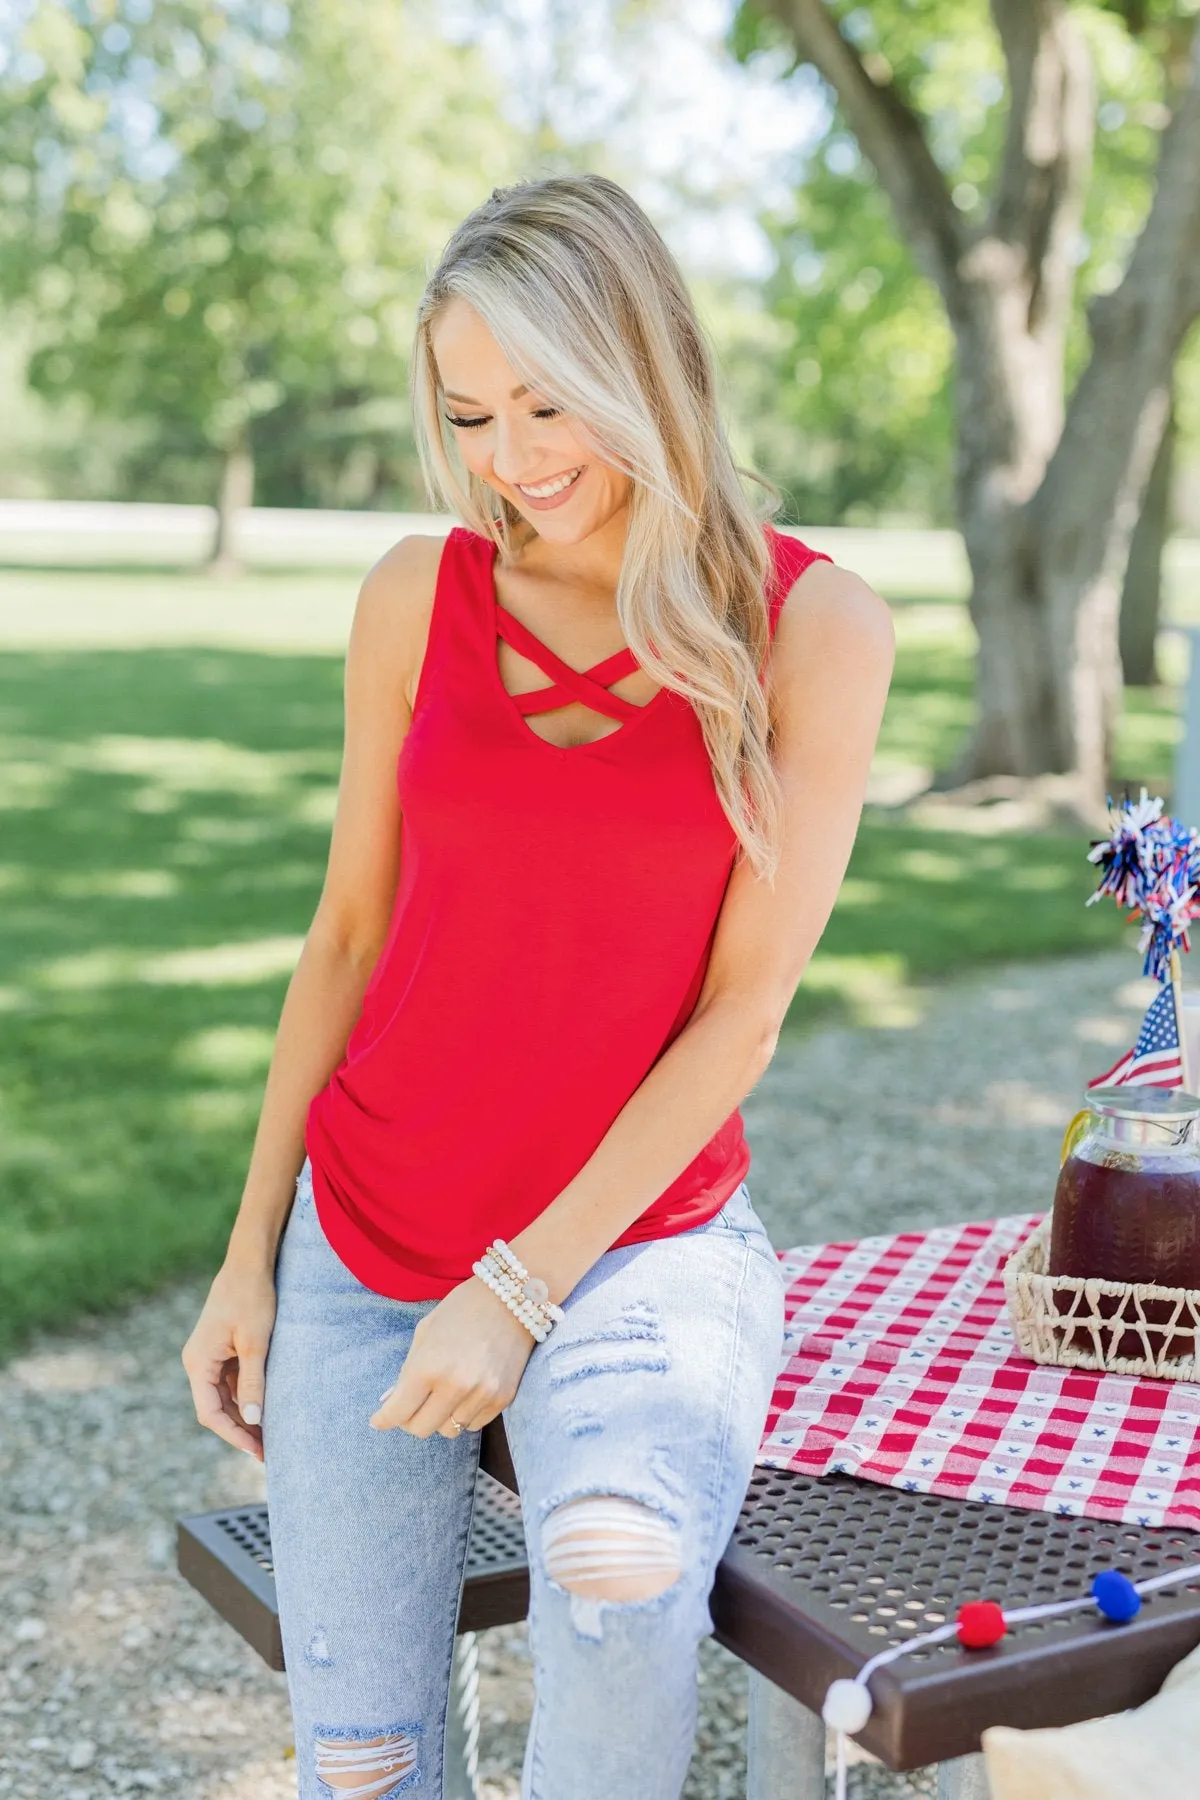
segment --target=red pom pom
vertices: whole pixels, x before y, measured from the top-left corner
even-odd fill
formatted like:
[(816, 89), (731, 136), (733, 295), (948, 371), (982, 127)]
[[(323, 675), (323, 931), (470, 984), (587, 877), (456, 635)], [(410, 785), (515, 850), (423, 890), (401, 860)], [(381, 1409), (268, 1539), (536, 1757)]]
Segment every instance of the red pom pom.
[(993, 1646), (1005, 1635), (1007, 1629), (1002, 1609), (998, 1603), (991, 1601), (966, 1602), (959, 1610), (957, 1617), (957, 1635), (962, 1645), (969, 1649), (981, 1649)]

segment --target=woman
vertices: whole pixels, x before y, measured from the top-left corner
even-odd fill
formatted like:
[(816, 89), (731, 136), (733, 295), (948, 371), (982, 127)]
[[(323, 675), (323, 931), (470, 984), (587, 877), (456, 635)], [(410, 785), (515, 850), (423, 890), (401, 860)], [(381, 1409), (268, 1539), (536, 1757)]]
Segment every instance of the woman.
[(302, 1799), (381, 1800), (415, 1785), (440, 1796), (449, 1675), (482, 1426), (504, 1411), (528, 1535), (536, 1696), (521, 1788), (526, 1800), (674, 1800), (693, 1747), (697, 1641), (712, 1629), (707, 1595), (747, 1486), (782, 1350), (782, 1276), (744, 1181), (750, 1163), (737, 1106), (765, 1070), (791, 997), (830, 913), (852, 846), (892, 664), (888, 609), (858, 578), (755, 521), (716, 414), (712, 364), (678, 270), (647, 217), (614, 183), (586, 175), (497, 191), (453, 236), (421, 304), (413, 364), (416, 428), (433, 491), (467, 526), (398, 544), (365, 579), (347, 651), (344, 760), (326, 882), (285, 1002), (243, 1199), (226, 1258), (184, 1355), (201, 1423), (264, 1461)]

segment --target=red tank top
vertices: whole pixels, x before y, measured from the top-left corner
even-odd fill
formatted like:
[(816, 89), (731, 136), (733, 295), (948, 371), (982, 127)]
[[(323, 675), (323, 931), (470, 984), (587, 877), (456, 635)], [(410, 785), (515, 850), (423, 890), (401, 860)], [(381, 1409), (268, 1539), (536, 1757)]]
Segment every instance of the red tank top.
[[(737, 842), (718, 800), (698, 718), (688, 701), (664, 688), (641, 708), (610, 693), (607, 686), (639, 667), (628, 648), (581, 674), (562, 662), (498, 603), (491, 541), (456, 527), (441, 557), (425, 656), (397, 773), (402, 819), (400, 876), (389, 930), (340, 1065), (308, 1108), (306, 1136), (318, 1213), (330, 1243), (350, 1272), (371, 1289), (399, 1299), (439, 1298), (470, 1275), (472, 1264), (493, 1237), (514, 1238), (571, 1182), (695, 1007)], [(709, 1219), (743, 1180), (751, 1161), (737, 1110), (662, 1195), (614, 1241), (617, 1246), (669, 1235)], [(620, 721), (620, 728), (591, 743), (561, 749), (536, 735), (524, 717), (572, 697)], [(771, 631), (792, 582), (820, 553), (768, 529), (773, 566), (768, 595)], [(557, 686), (510, 696), (499, 677), (497, 633), (546, 671)]]

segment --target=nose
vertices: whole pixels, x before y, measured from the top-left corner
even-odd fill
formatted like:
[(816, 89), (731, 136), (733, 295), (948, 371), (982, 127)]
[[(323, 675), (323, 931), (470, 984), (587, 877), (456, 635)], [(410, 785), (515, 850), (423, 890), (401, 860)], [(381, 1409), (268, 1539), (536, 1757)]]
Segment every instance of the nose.
[(498, 417), (495, 422), (492, 458), (493, 471), (499, 479), (511, 485), (534, 477), (536, 473), (536, 451), (526, 421), (506, 421)]

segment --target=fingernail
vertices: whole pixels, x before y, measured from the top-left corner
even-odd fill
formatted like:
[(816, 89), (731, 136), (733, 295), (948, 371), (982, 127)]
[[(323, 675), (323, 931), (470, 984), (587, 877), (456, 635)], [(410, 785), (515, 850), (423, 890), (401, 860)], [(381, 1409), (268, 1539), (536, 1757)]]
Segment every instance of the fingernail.
[(260, 1425), (262, 1417), (262, 1410), (261, 1405), (254, 1403), (248, 1403), (240, 1408), (243, 1421), (248, 1425)]
[(376, 1406), (382, 1406), (395, 1390), (396, 1383), (392, 1383), (380, 1396)]

